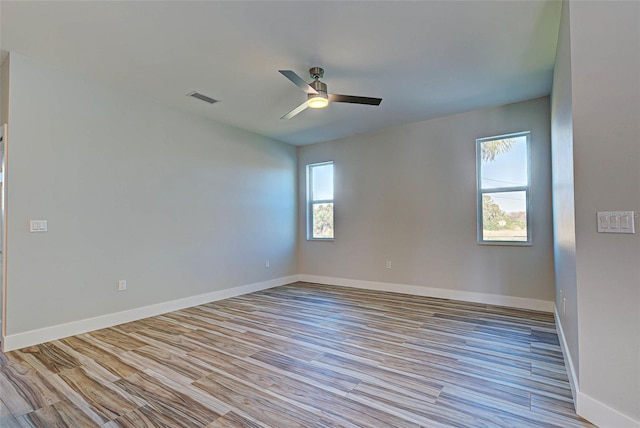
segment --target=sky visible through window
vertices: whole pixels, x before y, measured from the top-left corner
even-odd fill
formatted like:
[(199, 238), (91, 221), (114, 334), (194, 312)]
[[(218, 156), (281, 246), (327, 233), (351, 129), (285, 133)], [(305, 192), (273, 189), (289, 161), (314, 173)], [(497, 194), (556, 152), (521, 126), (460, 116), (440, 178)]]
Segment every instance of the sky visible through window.
[[(527, 167), (527, 157), (526, 136), (515, 137), (515, 142), (509, 151), (497, 154), (494, 160), (482, 161), (481, 168), (481, 185), (483, 190), (517, 186), (526, 186), (528, 174)], [(526, 202), (524, 192), (510, 193), (498, 193), (490, 195), (500, 206), (505, 212), (520, 212), (526, 210)]]
[(312, 192), (314, 200), (332, 200), (334, 191), (333, 186), (333, 164), (315, 166), (312, 170), (313, 174), (312, 180), (313, 186)]

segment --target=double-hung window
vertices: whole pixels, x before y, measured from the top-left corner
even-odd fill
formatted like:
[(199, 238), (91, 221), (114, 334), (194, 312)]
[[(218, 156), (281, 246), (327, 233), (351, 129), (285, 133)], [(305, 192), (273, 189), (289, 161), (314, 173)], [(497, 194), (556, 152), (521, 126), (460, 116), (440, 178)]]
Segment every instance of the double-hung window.
[(480, 139), (476, 140), (477, 172), (478, 239), (479, 244), (531, 245), (531, 230), (529, 218), (530, 182), (530, 132), (519, 133)]
[(326, 162), (307, 165), (307, 239), (312, 240), (334, 240), (334, 197), (333, 162)]

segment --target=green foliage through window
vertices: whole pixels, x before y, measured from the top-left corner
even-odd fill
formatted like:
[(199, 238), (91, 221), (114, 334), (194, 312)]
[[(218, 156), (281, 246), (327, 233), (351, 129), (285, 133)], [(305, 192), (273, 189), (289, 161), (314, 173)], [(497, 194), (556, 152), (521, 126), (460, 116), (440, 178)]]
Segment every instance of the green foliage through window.
[(507, 138), (505, 139), (501, 139), (488, 141), (481, 144), (481, 157), (482, 161), (493, 161), (498, 154), (505, 153), (509, 151), (512, 147), (516, 140), (513, 138)]
[(313, 238), (328, 238), (330, 239), (334, 237), (333, 224), (333, 203), (329, 203), (325, 204), (313, 204)]

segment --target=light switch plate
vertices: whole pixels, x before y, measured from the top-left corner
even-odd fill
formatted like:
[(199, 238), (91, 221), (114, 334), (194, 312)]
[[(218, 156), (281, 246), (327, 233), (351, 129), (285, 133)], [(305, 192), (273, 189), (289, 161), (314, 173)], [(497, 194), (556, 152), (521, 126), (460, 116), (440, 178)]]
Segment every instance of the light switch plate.
[(597, 230), (601, 233), (620, 233), (631, 234), (635, 233), (635, 211), (606, 211), (597, 213)]
[(48, 231), (47, 220), (30, 220), (30, 227), (29, 231), (33, 233), (34, 232), (44, 232)]

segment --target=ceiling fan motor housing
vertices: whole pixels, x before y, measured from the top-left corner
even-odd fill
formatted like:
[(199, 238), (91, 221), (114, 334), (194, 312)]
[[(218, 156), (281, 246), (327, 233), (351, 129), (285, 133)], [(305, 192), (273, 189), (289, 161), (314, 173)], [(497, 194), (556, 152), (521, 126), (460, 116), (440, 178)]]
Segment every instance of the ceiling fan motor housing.
[(308, 94), (309, 99), (313, 98), (318, 97), (318, 96), (323, 98), (328, 99), (327, 86), (326, 84), (316, 79), (313, 82), (309, 83), (309, 87), (310, 86), (319, 94)]

